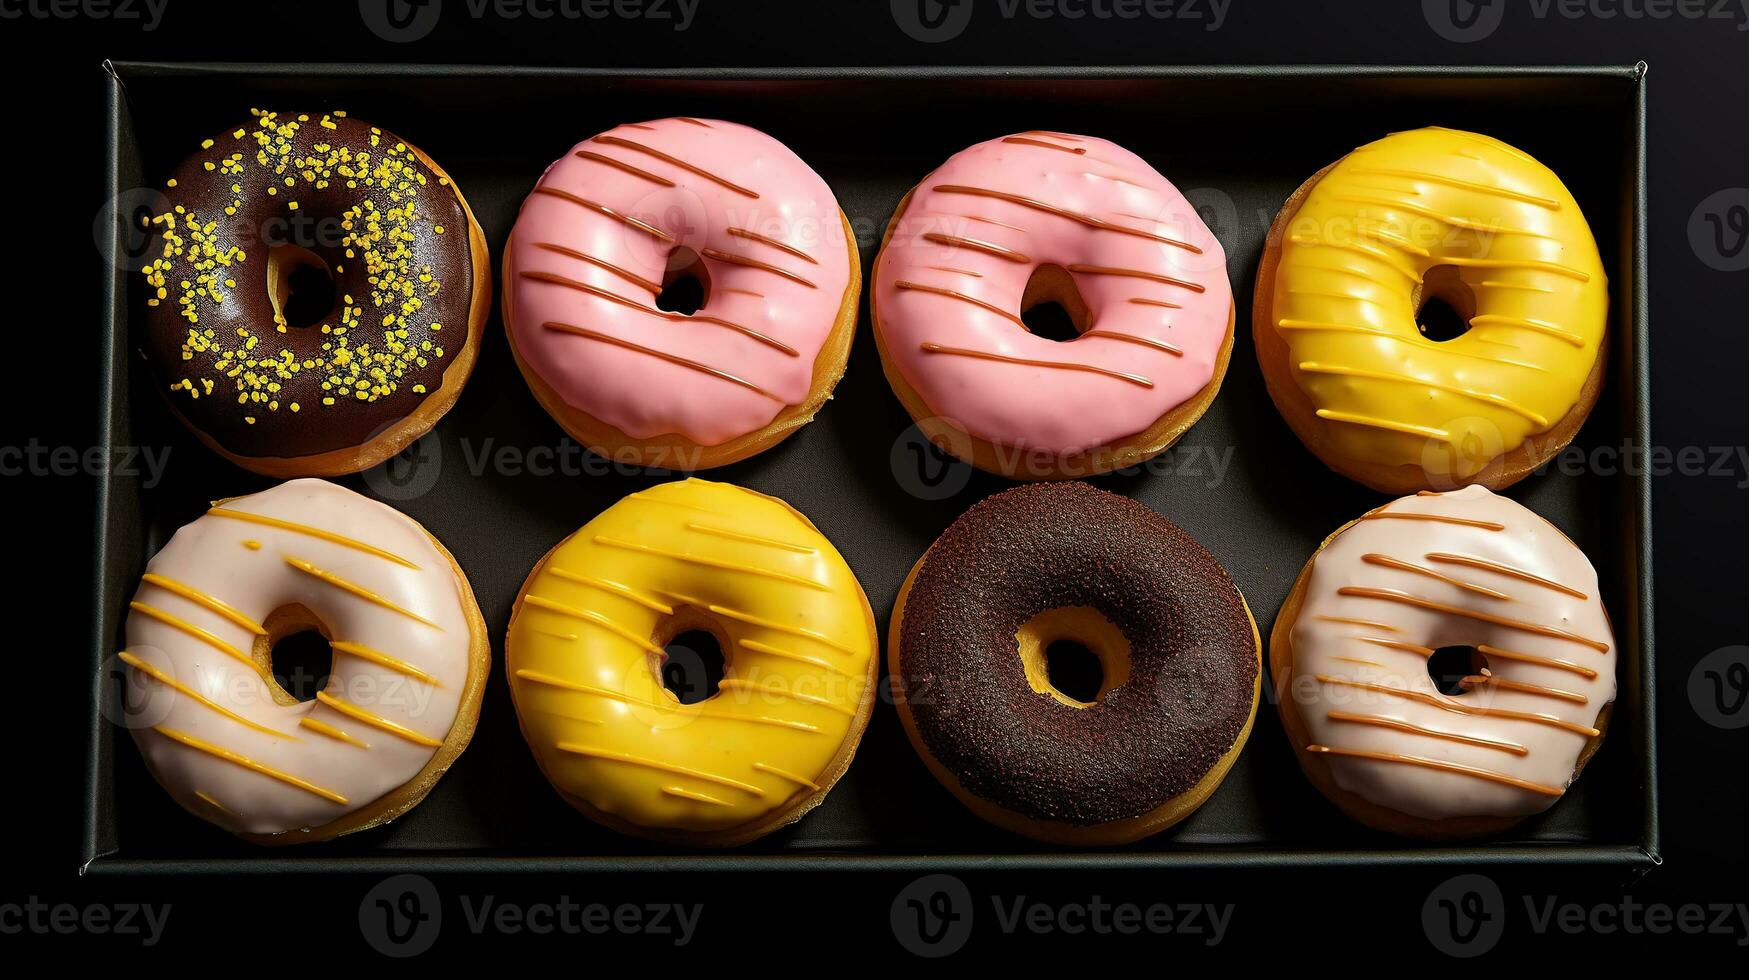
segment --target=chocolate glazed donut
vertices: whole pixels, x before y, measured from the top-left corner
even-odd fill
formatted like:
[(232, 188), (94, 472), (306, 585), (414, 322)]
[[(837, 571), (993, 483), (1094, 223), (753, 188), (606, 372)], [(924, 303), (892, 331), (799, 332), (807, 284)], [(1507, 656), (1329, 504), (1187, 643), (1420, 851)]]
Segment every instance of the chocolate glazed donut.
[(173, 170), (164, 193), (170, 207), (149, 222), (157, 240), (143, 270), (146, 316), (136, 342), (174, 413), (211, 448), (249, 470), (280, 477), (353, 473), (389, 458), (423, 434), (453, 405), (471, 370), (490, 305), (491, 275), (485, 240), (458, 188), (430, 158), (395, 135), (341, 113), (285, 114), (254, 110), (252, 120), (219, 134)]
[[(1032, 838), (1058, 843), (1119, 844), (1158, 832), (1193, 812), (1218, 787), (1250, 733), (1260, 686), (1260, 641), (1246, 602), (1222, 566), (1187, 534), (1146, 506), (1079, 482), (1020, 486), (977, 503), (946, 530), (914, 567), (899, 596), (889, 634), (889, 666), (904, 728), (930, 770), (975, 813), (994, 824)], [(1045, 647), (1062, 640), (1078, 642), (1098, 656), (1105, 674), (1102, 689), (1092, 702), (1079, 702), (1052, 687), (1045, 666)]]

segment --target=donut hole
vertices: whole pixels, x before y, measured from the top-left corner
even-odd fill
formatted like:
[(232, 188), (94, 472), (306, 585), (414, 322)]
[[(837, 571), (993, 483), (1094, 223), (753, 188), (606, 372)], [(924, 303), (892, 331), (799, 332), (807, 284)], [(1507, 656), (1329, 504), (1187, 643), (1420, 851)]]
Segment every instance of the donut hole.
[(659, 624), (652, 638), (653, 645), (661, 649), (661, 654), (652, 652), (649, 657), (649, 667), (661, 688), (679, 704), (695, 704), (716, 696), (728, 668), (727, 652), (732, 646), (713, 618), (701, 610), (682, 605)]
[(267, 260), (267, 287), (276, 322), (298, 329), (314, 326), (330, 318), (336, 306), (337, 290), (331, 270), (323, 259), (308, 249), (294, 244), (283, 243), (269, 246)]
[(1416, 291), (1416, 321), (1419, 332), (1427, 339), (1437, 342), (1450, 341), (1467, 333), (1470, 328), (1470, 319), (1476, 314), (1476, 300), (1472, 288), (1463, 281), (1458, 267), (1450, 265), (1439, 265), (1431, 268), (1423, 278)]
[(1047, 681), (1052, 688), (1069, 699), (1083, 703), (1095, 703), (1104, 689), (1104, 670), (1098, 655), (1084, 645), (1074, 640), (1059, 640), (1046, 645), (1044, 652)]
[(1476, 689), (1465, 681), (1485, 675), (1489, 668), (1488, 659), (1473, 646), (1454, 645), (1437, 648), (1427, 659), (1427, 668), (1429, 676), (1437, 690), (1447, 696), (1460, 696)]
[(661, 289), (654, 302), (658, 309), (689, 316), (705, 306), (709, 301), (710, 283), (708, 270), (699, 255), (691, 249), (682, 247), (670, 254)]
[(1031, 690), (1074, 709), (1091, 708), (1128, 680), (1130, 665), (1130, 643), (1118, 628), (1091, 606), (1078, 606), (1048, 610), (1029, 619), (1016, 633), (1018, 653)]
[(1089, 328), (1091, 317), (1085, 300), (1081, 297), (1071, 274), (1062, 265), (1042, 264), (1036, 268), (1029, 279), (1022, 298), (1020, 317), (1029, 332), (1042, 338), (1058, 342), (1073, 341)]
[(265, 634), (256, 638), (254, 659), (273, 680), (275, 700), (283, 705), (314, 701), (318, 692), (326, 688), (333, 670), (334, 657), (328, 629), (312, 611), (299, 604), (275, 610), (263, 624)]

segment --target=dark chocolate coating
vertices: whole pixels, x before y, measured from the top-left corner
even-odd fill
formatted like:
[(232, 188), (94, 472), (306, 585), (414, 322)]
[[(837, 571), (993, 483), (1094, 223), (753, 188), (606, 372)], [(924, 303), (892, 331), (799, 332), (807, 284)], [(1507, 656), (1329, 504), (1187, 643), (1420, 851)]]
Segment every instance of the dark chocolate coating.
[[(934, 543), (915, 575), (904, 606), (899, 642), (900, 682), (917, 731), (930, 754), (974, 796), (1025, 817), (1083, 827), (1142, 816), (1192, 788), (1234, 744), (1252, 710), (1258, 662), (1253, 628), (1239, 593), (1224, 568), (1186, 533), (1145, 505), (1081, 482), (1023, 485), (988, 498), (969, 509)], [(1129, 678), (1090, 707), (1075, 709), (1030, 689), (1019, 654), (1016, 633), (1033, 615), (1075, 605), (1095, 608), (1123, 633), (1131, 646)]]
[[(172, 214), (181, 250), (172, 254), (160, 223), (145, 260), (167, 258), (173, 265), (145, 287), (147, 298), (166, 293), (146, 309), (137, 343), (151, 369), (154, 381), (188, 422), (232, 454), (248, 457), (294, 457), (321, 454), (362, 444), (411, 413), (443, 386), (443, 373), (466, 345), (474, 286), (468, 215), (454, 187), (441, 180), (397, 136), (347, 116), (281, 114), (269, 125), (258, 116), (222, 133), (176, 168), (163, 194), (186, 214)], [(277, 329), (268, 293), (268, 259), (274, 245), (300, 245), (326, 263), (335, 285), (335, 308), (316, 325)], [(220, 303), (199, 294), (202, 241), (221, 254), (240, 248), (242, 259), (212, 269), (225, 296)], [(245, 357), (279, 356), (288, 350), (302, 367), (293, 374), (238, 366)], [(267, 165), (259, 163), (260, 133), (296, 121), (296, 131), (271, 138)], [(353, 154), (353, 163), (318, 168), (296, 166), (298, 161), (328, 161), (343, 146)], [(423, 366), (392, 351), (396, 348), (420, 350), (430, 341)], [(368, 248), (361, 244), (373, 219), (387, 234)], [(361, 312), (350, 325), (341, 318), (346, 295)], [(358, 399), (354, 386), (359, 379), (383, 389)], [(192, 294), (198, 321), (189, 322), (180, 299)], [(408, 286), (420, 305), (401, 322)], [(190, 350), (189, 329), (214, 333)], [(336, 364), (338, 339), (346, 336), (349, 353)], [(189, 213), (203, 229), (197, 242), (186, 222)], [(245, 350), (239, 328), (256, 338), (254, 350)], [(395, 327), (405, 327), (406, 338), (384, 336)], [(367, 343), (376, 360), (357, 356)], [(396, 219), (412, 201), (412, 215)], [(385, 328), (385, 312), (397, 320)]]

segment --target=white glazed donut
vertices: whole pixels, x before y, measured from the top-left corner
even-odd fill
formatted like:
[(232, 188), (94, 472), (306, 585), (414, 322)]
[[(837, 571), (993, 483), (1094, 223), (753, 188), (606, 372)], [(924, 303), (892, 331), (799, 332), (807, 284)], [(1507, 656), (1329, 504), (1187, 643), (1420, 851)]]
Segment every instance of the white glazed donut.
[[(1553, 525), (1512, 500), (1473, 485), (1451, 493), (1407, 496), (1367, 513), (1332, 536), (1307, 565), (1276, 622), (1271, 653), (1283, 720), (1309, 778), (1346, 812), (1371, 826), (1417, 836), (1452, 836), (1492, 832), (1546, 809), (1562, 796), (1600, 741), (1616, 691), (1617, 651), (1594, 569), (1583, 553)], [(1436, 649), (1474, 647), (1477, 659), (1457, 694), (1442, 694), (1427, 666)]]
[[(418, 803), (466, 745), (476, 722), (490, 656), (483, 620), (465, 576), (442, 545), (416, 522), (383, 504), (319, 479), (298, 479), (254, 495), (218, 502), (201, 518), (180, 529), (148, 565), (126, 622), (127, 721), (153, 775), (182, 807), (225, 830), (264, 844), (321, 840), (384, 823)], [(315, 700), (299, 703), (271, 677), (271, 650), (279, 638), (313, 628), (329, 639), (335, 659), (328, 683)]]

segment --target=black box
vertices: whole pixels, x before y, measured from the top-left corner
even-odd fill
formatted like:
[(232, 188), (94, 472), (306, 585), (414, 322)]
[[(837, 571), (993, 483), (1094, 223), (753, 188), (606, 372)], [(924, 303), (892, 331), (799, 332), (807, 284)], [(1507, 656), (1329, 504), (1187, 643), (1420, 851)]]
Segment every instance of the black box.
[[(212, 499), (253, 492), (272, 483), (223, 462), (171, 420), (131, 351), (133, 273), (104, 267), (100, 446), (170, 449), (162, 480), (123, 465), (99, 479), (83, 868), (102, 873), (505, 870), (1106, 868), (1531, 863), (1648, 867), (1659, 860), (1653, 704), (1650, 485), (1643, 468), (1610, 470), (1609, 461), (1649, 445), (1645, 66), (1581, 68), (1171, 67), (1056, 69), (977, 68), (635, 71), (498, 67), (108, 63), (109, 195), (121, 213), (105, 252), (126, 256), (130, 215), (181, 157), (258, 106), (283, 111), (347, 110), (417, 143), (452, 174), (474, 207), (497, 259), (518, 205), (547, 164), (580, 139), (625, 121), (681, 114), (733, 119), (771, 132), (822, 173), (852, 221), (866, 263), (902, 193), (954, 151), (1000, 133), (1037, 128), (1098, 134), (1134, 149), (1192, 197), (1226, 247), (1240, 326), (1225, 387), (1204, 419), (1144, 474), (1101, 477), (1101, 486), (1141, 499), (1189, 531), (1227, 565), (1266, 632), (1297, 571), (1324, 536), (1382, 498), (1328, 471), (1296, 441), (1267, 398), (1250, 341), (1250, 295), (1264, 235), (1279, 206), (1301, 181), (1352, 148), (1389, 132), (1435, 124), (1487, 132), (1532, 153), (1562, 176), (1589, 217), (1614, 285), (1608, 384), (1572, 452), (1591, 452), (1589, 466), (1551, 466), (1508, 492), (1565, 530), (1597, 563), (1622, 654), (1620, 691), (1605, 745), (1563, 801), (1501, 839), (1430, 847), (1371, 833), (1344, 818), (1307, 783), (1268, 703), (1238, 763), (1209, 803), (1175, 829), (1124, 848), (1084, 851), (1038, 845), (982, 825), (926, 773), (884, 697), (848, 773), (824, 803), (796, 826), (727, 853), (668, 850), (603, 831), (561, 801), (538, 772), (516, 726), (501, 666), (501, 640), (516, 589), (542, 552), (624, 494), (674, 476), (603, 468), (565, 439), (522, 383), (495, 317), (468, 389), (414, 457), (338, 481), (401, 507), (443, 540), (468, 572), (499, 650), (474, 742), (422, 805), (386, 828), (315, 846), (255, 849), (185, 814), (154, 785), (118, 718), (120, 623), (147, 558)], [(844, 551), (884, 624), (905, 572), (938, 533), (972, 502), (1008, 484), (979, 472), (940, 501), (907, 496), (897, 480), (910, 419), (888, 389), (866, 328), (835, 397), (813, 424), (771, 451), (706, 475), (784, 497), (808, 515)], [(488, 459), (507, 446), (525, 463), (522, 473)], [(532, 469), (551, 450), (552, 472)]]

